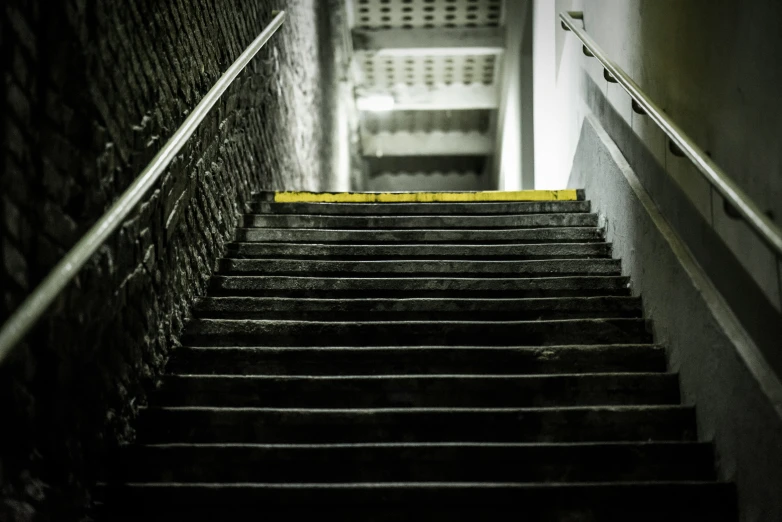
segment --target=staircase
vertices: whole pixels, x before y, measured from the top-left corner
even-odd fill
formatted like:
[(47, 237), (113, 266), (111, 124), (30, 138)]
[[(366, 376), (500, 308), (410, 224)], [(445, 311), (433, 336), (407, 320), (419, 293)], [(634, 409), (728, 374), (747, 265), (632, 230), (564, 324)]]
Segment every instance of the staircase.
[(106, 512), (110, 520), (290, 520), (315, 516), (354, 521), (426, 520), (667, 521), (737, 521), (733, 486), (716, 481), (712, 445), (697, 441), (694, 408), (681, 404), (676, 375), (666, 371), (665, 349), (654, 344), (638, 298), (631, 296), (628, 278), (622, 276), (587, 201), (431, 203), (276, 203), (267, 195), (258, 199), (213, 276), (208, 297), (199, 302), (161, 388), (139, 419), (138, 444), (123, 449), (113, 479), (103, 490)]

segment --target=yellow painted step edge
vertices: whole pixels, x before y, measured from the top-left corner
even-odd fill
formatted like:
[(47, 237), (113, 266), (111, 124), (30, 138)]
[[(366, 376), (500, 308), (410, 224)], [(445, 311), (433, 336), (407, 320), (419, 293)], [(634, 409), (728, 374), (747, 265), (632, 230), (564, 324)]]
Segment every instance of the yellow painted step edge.
[(539, 190), (505, 191), (459, 192), (418, 192), (352, 193), (348, 192), (338, 193), (323, 193), (294, 191), (280, 192), (274, 192), (274, 202), (285, 203), (367, 203), (373, 202), (386, 203), (439, 202), (486, 202), (509, 201), (578, 201), (578, 190), (566, 189), (568, 190)]

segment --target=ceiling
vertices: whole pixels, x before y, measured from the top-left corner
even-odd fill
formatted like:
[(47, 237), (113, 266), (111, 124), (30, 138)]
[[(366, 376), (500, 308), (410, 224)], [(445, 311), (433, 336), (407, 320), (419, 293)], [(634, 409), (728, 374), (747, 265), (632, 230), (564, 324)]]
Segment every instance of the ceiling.
[(485, 177), (487, 158), (494, 153), (495, 114), (499, 104), (499, 82), (504, 44), (504, 0), (347, 0), (353, 53), (351, 65), (356, 103), (360, 111), (360, 143), (370, 176), (389, 173), (466, 172)]

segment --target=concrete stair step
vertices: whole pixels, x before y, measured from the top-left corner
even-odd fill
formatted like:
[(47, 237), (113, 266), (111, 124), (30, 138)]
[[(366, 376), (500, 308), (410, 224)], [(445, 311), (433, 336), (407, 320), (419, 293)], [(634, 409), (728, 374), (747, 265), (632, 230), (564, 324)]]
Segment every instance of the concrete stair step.
[(435, 262), (442, 262), (446, 267), (449, 260), (466, 259), (509, 259), (520, 260), (541, 259), (552, 260), (568, 258), (610, 258), (612, 245), (605, 243), (576, 243), (554, 244), (506, 245), (388, 245), (340, 244), (258, 243), (231, 243), (226, 247), (227, 257), (235, 258), (256, 257), (269, 258), (328, 259), (378, 260), (385, 259), (425, 259)]
[(607, 296), (603, 297), (585, 297), (522, 299), (408, 298), (370, 298), (336, 299), (270, 297), (205, 297), (194, 305), (194, 316), (201, 318), (251, 319), (297, 319), (357, 321), (440, 320), (529, 320), (583, 318), (642, 317), (641, 299), (634, 297)]
[(326, 408), (467, 407), (536, 407), (651, 404), (677, 404), (680, 400), (677, 375), (666, 373), (614, 373), (604, 374), (528, 375), (468, 375), (288, 376), (244, 375), (167, 375), (162, 386), (151, 400), (153, 405), (178, 406), (196, 406)]
[(616, 318), (602, 319), (580, 319), (537, 321), (414, 321), (348, 322), (322, 321), (201, 319), (195, 318), (186, 327), (183, 343), (195, 346), (227, 346), (267, 344), (278, 346), (326, 346), (333, 345), (356, 346), (419, 345), (468, 344), (491, 346), (516, 345), (540, 346), (564, 344), (624, 344), (647, 343), (652, 341), (645, 319)]
[(151, 407), (142, 409), (139, 421), (139, 442), (144, 443), (343, 443), (366, 442), (593, 442), (632, 441), (694, 441), (696, 436), (694, 410), (690, 407), (676, 405), (656, 406), (638, 405), (543, 408), (407, 408), (341, 409), (189, 407)]
[(167, 369), (172, 373), (224, 374), (307, 375), (322, 375), (349, 374), (353, 375), (438, 374), (463, 374), (474, 373), (504, 375), (513, 374), (583, 373), (598, 372), (662, 372), (666, 370), (665, 350), (660, 346), (640, 344), (633, 345), (556, 346), (546, 347), (487, 347), (453, 346), (346, 347), (342, 346), (316, 347), (202, 347), (183, 346), (175, 351)]
[(345, 230), (316, 228), (240, 228), (236, 231), (235, 238), (238, 242), (258, 241), (263, 242), (312, 243), (363, 243), (367, 244), (404, 243), (437, 244), (445, 243), (458, 244), (487, 244), (492, 245), (512, 243), (517, 244), (574, 243), (603, 242), (603, 232), (597, 227), (567, 227), (560, 228), (502, 229), (497, 230), (445, 229), (364, 229)]
[(316, 228), (339, 229), (372, 229), (376, 228), (387, 229), (391, 228), (414, 229), (485, 229), (563, 227), (598, 227), (597, 214), (575, 213), (552, 213), (548, 214), (490, 215), (450, 215), (380, 216), (375, 215), (369, 216), (320, 215), (304, 214), (277, 215), (263, 214), (245, 214), (244, 227), (277, 228)]
[(137, 513), (144, 513), (144, 520), (170, 520), (170, 514), (185, 515), (189, 521), (225, 520), (240, 521), (258, 520), (259, 512), (268, 520), (301, 520), (326, 513), (346, 522), (432, 521), (437, 522), (474, 521), (478, 520), (556, 522), (568, 521), (653, 522), (735, 522), (737, 514), (735, 488), (729, 484), (698, 481), (667, 482), (529, 484), (507, 483), (380, 483), (300, 484), (271, 484), (265, 483), (217, 484), (137, 483), (105, 490), (104, 497), (113, 504), (118, 520), (129, 521)]
[(133, 482), (227, 483), (256, 482), (280, 483), (315, 482), (323, 483), (356, 482), (475, 482), (586, 482), (670, 480), (714, 480), (713, 452), (711, 444), (686, 442), (622, 442), (616, 443), (523, 444), (505, 443), (396, 443), (316, 445), (208, 444), (176, 444), (128, 446), (121, 451), (115, 470), (117, 480)]
[(274, 203), (268, 192), (257, 197), (210, 282), (208, 296), (198, 302), (160, 386), (138, 417), (138, 444), (120, 449), (117, 467), (98, 497), (109, 520), (298, 520), (333, 515), (342, 522), (519, 520), (569, 522), (736, 521), (735, 488), (717, 481), (711, 444), (698, 443), (694, 407), (681, 405), (677, 375), (666, 371), (665, 350), (654, 344), (640, 305), (602, 233), (587, 201), (445, 203)]
[(337, 215), (399, 215), (483, 214), (493, 215), (502, 214), (582, 213), (590, 213), (590, 203), (586, 201), (507, 202), (429, 203), (280, 203), (256, 201), (250, 205), (252, 212), (278, 214), (314, 214)]
[(438, 261), (416, 260), (384, 260), (380, 261), (358, 260), (286, 259), (245, 259), (223, 258), (217, 262), (217, 271), (224, 275), (238, 274), (245, 275), (294, 275), (298, 274), (341, 275), (355, 275), (364, 274), (378, 277), (400, 275), (416, 275), (441, 274), (484, 276), (503, 276), (602, 275), (621, 275), (621, 264), (618, 260), (608, 259), (565, 259), (524, 261), (494, 260), (490, 261), (460, 260)]
[(211, 278), (209, 295), (311, 297), (323, 294), (333, 297), (459, 297), (463, 298), (480, 297), (502, 297), (507, 298), (615, 296), (626, 296), (630, 295), (628, 278), (620, 276), (584, 276), (508, 278), (430, 277), (401, 277), (389, 278), (351, 277), (331, 278), (296, 276), (234, 276), (216, 275)]

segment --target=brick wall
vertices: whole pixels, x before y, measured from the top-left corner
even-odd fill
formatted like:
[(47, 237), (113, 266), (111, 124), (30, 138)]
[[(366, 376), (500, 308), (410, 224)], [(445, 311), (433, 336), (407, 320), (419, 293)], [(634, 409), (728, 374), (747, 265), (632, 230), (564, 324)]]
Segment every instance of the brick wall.
[(133, 438), (133, 417), (157, 379), (197, 296), (203, 293), (212, 267), (250, 195), (262, 189), (328, 189), (336, 79), (332, 38), (339, 0), (195, 0), (118, 2), (113, 0), (9, 0), (3, 5), (2, 53), (4, 80), (3, 168), (0, 180), (0, 288), (0, 321), (4, 321), (46, 273), (133, 180), (221, 74), (272, 18), (272, 9), (287, 9), (288, 20), (210, 113), (156, 189), (84, 269), (48, 315), (0, 369), (0, 478), (2, 490), (1, 520), (78, 519), (90, 501), (90, 485), (101, 476), (106, 450)]

